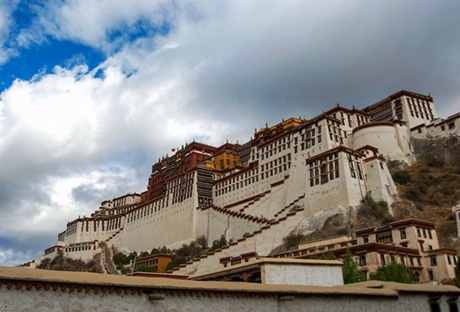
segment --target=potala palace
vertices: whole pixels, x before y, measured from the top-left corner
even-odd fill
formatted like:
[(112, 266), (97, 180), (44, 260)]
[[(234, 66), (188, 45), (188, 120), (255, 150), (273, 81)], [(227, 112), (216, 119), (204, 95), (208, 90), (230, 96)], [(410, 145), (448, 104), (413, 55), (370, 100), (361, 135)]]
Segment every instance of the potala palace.
[(68, 223), (64, 231), (58, 234), (57, 243), (46, 250), (43, 256), (29, 266), (35, 266), (41, 259), (53, 257), (61, 249), (66, 257), (92, 259), (94, 254), (101, 252), (102, 245), (140, 252), (164, 245), (173, 249), (204, 235), (210, 243), (224, 235), (230, 244), (181, 266), (176, 272), (183, 274), (199, 273), (219, 267), (221, 258), (253, 252), (263, 256), (282, 243), (285, 236), (302, 225), (305, 219), (328, 209), (343, 209), (357, 205), (365, 194), (370, 193), (375, 200), (384, 200), (390, 203), (398, 200), (397, 190), (387, 166), (387, 161), (396, 160), (411, 164), (416, 161), (412, 141), (460, 134), (460, 113), (444, 119), (438, 117), (432, 97), (407, 91), (401, 91), (363, 109), (347, 108), (338, 105), (311, 119), (301, 118), (283, 119), (280, 123), (255, 129), (251, 139), (243, 144), (226, 143), (218, 147), (192, 142), (159, 159), (153, 166), (145, 192), (122, 195), (110, 200), (104, 200), (99, 208), (90, 216), (80, 217)]

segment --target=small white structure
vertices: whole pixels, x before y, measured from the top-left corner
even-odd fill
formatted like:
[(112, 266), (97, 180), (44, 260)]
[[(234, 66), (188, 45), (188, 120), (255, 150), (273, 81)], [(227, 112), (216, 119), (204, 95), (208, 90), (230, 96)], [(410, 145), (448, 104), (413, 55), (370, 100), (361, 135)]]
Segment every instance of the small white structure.
[(342, 274), (342, 262), (335, 260), (291, 259), (263, 258), (251, 258), (246, 262), (194, 275), (189, 277), (190, 280), (203, 281), (235, 281), (256, 282), (264, 284), (293, 285), (326, 286), (339, 286), (344, 284)]

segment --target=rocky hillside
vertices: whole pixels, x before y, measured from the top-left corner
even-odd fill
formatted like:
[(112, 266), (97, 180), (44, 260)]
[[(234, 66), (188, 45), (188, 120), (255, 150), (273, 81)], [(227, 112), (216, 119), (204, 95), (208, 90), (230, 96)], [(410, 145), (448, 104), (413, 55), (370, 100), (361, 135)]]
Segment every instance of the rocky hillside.
[(285, 244), (274, 249), (271, 253), (275, 253), (295, 248), (298, 243), (312, 241), (339, 235), (353, 235), (356, 230), (372, 226), (384, 226), (391, 222), (409, 218), (415, 218), (434, 222), (438, 235), (441, 247), (456, 249), (460, 251), (460, 241), (458, 237), (455, 216), (451, 209), (458, 204), (460, 199), (460, 168), (453, 166), (443, 166), (443, 160), (437, 157), (428, 156), (425, 163), (418, 163), (410, 167), (405, 166), (397, 162), (390, 162), (390, 169), (397, 185), (400, 199), (389, 207), (385, 202), (374, 202), (372, 198), (365, 198), (359, 207), (338, 207), (324, 210), (304, 220), (285, 240)]
[[(440, 164), (436, 166), (418, 163), (405, 170), (409, 175), (409, 182), (397, 184), (401, 201), (393, 204), (392, 208), (394, 216), (397, 220), (412, 217), (434, 222), (439, 238), (442, 247), (453, 248), (460, 247), (460, 243), (458, 239), (455, 216), (451, 209), (459, 203), (460, 197), (460, 168), (451, 166), (443, 166)], [(392, 169), (394, 175), (401, 171), (401, 169)]]

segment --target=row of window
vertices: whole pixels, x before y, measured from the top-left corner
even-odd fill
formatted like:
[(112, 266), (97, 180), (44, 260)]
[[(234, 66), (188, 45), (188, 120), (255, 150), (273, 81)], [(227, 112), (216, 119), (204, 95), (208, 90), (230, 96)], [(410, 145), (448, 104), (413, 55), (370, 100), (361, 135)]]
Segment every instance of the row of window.
[(407, 98), (408, 105), (411, 116), (428, 120), (430, 120), (434, 119), (433, 113), (431, 108), (429, 104), (425, 101), (424, 100)]
[(261, 148), (260, 151), (261, 153), (268, 152), (277, 148), (277, 144), (278, 145), (280, 146), (290, 142), (291, 137), (289, 134), (286, 138), (286, 136), (277, 140), (276, 140), (272, 143), (266, 146)]
[[(261, 154), (261, 160), (267, 159), (272, 156), (277, 154), (277, 152), (280, 153), (285, 150), (290, 148), (290, 142), (288, 142), (284, 144), (274, 148)], [(258, 157), (258, 154), (257, 155)]]
[(261, 172), (267, 171), (270, 169), (276, 168), (279, 165), (284, 164), (291, 161), (291, 154), (288, 154), (283, 156), (266, 163), (259, 168), (261, 168)]
[(176, 203), (192, 197), (193, 192), (193, 181), (194, 173), (189, 173), (191, 174), (187, 174), (180, 178), (178, 178), (168, 184), (167, 195), (172, 194), (172, 203), (174, 204)]
[(115, 207), (123, 205), (127, 204), (126, 203), (126, 197), (119, 199), (114, 202), (114, 207)]
[(326, 162), (320, 161), (318, 165), (311, 166), (313, 163), (317, 163), (317, 161), (310, 163), (310, 187), (317, 185), (326, 183), (329, 181), (340, 177), (339, 170), (339, 164), (338, 160), (333, 160)]
[(416, 229), (417, 231), (417, 236), (421, 238), (426, 238), (433, 239), (433, 237), (430, 229), (417, 227)]
[[(101, 225), (102, 231), (109, 230), (117, 229), (121, 227), (121, 218), (119, 217), (120, 218), (116, 218), (109, 220), (92, 220), (93, 224), (93, 231), (96, 231), (98, 226), (99, 226), (99, 222), (101, 222)], [(83, 232), (84, 228), (88, 233), (89, 231), (89, 224), (90, 220), (87, 220), (81, 223), (81, 232)], [(107, 222), (107, 227), (106, 225)]]
[[(255, 169), (247, 171), (243, 174), (239, 174), (233, 177), (222, 182), (216, 184), (216, 189), (221, 189), (229, 185), (236, 184), (238, 184), (241, 180), (241, 183), (245, 181), (246, 181), (246, 186), (248, 182), (247, 179), (253, 177), (257, 177), (258, 173), (258, 168), (255, 168)], [(261, 169), (263, 172), (263, 167)]]
[(75, 252), (91, 250), (93, 249), (96, 250), (96, 245), (87, 245), (85, 246), (71, 247), (65, 248), (65, 252)]
[(74, 224), (72, 225), (68, 227), (67, 226), (66, 232), (66, 236), (69, 236), (75, 234), (77, 230), (77, 224)]
[[(421, 257), (409, 257), (409, 263), (406, 263), (406, 259), (405, 261), (406, 256), (402, 255), (400, 255), (400, 263), (411, 267), (418, 266), (418, 267), (422, 267)], [(382, 265), (386, 265), (390, 263), (389, 262), (386, 258), (394, 259), (387, 254), (381, 253), (379, 254), (381, 266)], [(359, 261), (360, 265), (366, 265), (365, 255), (360, 255)], [(362, 259), (361, 258), (363, 256), (364, 256)], [(360, 264), (363, 263), (365, 264)]]
[[(220, 186), (220, 189), (215, 190), (215, 196), (223, 195), (255, 183), (259, 182), (259, 175), (255, 175), (250, 178), (245, 179), (239, 182), (234, 183), (227, 186)], [(273, 167), (260, 173), (260, 180), (266, 179), (274, 175), (281, 173), (290, 169), (291, 163), (287, 162), (288, 163), (278, 165), (277, 167)], [(221, 182), (225, 185), (228, 185), (224, 182)], [(261, 171), (263, 171), (262, 169), (261, 167)]]
[(122, 208), (118, 208), (109, 210), (107, 214), (110, 215), (120, 214), (124, 213), (130, 209), (130, 207), (124, 207)]
[(137, 220), (161, 210), (162, 209), (166, 207), (168, 207), (167, 197), (154, 202), (149, 204), (134, 211), (129, 213), (127, 216), (127, 223)]
[[(456, 123), (452, 122), (448, 124), (448, 129), (451, 130), (455, 129), (455, 124)], [(441, 127), (441, 131), (445, 131), (446, 128), (445, 125), (442, 125)]]

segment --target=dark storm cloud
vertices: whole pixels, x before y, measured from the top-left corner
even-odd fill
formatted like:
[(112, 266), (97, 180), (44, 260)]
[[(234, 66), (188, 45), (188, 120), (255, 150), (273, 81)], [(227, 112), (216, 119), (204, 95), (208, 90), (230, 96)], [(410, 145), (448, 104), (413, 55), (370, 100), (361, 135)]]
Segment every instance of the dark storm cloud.
[[(451, 2), (437, 3), (415, 3), (404, 2), (387, 5), (368, 2), (350, 2), (348, 8), (327, 19), (314, 19), (313, 25), (307, 21), (311, 14), (306, 14), (304, 23), (295, 30), (282, 28), (283, 22), (288, 22), (287, 17), (280, 14), (280, 19), (264, 21), (267, 25), (276, 24), (281, 27), (275, 32), (262, 29), (236, 39), (223, 46), (221, 61), (210, 65), (197, 76), (195, 83), (203, 98), (212, 103), (220, 102), (237, 103), (239, 109), (256, 110), (274, 119), (279, 118), (280, 113), (315, 115), (339, 102), (349, 107), (354, 103), (358, 107), (364, 107), (402, 89), (423, 93), (442, 93), (441, 106), (445, 101), (454, 102), (459, 95), (457, 91), (459, 62), (458, 53), (460, 35), (456, 14), (459, 5)], [(227, 46), (232, 46), (233, 54), (225, 58)], [(307, 12), (309, 5), (298, 8)], [(251, 37), (254, 41), (248, 43), (247, 37)]]
[[(126, 194), (130, 192), (135, 193), (137, 189), (133, 190), (129, 189), (129, 185), (132, 185), (132, 178), (126, 178), (113, 175), (105, 176), (91, 183), (85, 183), (72, 188), (71, 195), (74, 201), (78, 203), (83, 203), (95, 209), (97, 209), (103, 200), (108, 200)], [(139, 180), (147, 180), (145, 171), (142, 171), (139, 175)], [(136, 187), (140, 187), (137, 184)]]

